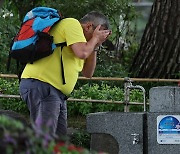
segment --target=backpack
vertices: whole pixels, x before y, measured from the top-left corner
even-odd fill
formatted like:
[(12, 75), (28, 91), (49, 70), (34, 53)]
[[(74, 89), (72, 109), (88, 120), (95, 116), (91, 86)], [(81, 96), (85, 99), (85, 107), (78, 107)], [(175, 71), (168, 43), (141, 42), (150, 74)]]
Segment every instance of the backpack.
[[(31, 63), (32, 65), (34, 61), (38, 60), (47, 56), (51, 55), (56, 47), (61, 47), (61, 51), (64, 46), (66, 46), (66, 42), (55, 44), (53, 42), (53, 36), (50, 36), (49, 33), (50, 29), (59, 21), (63, 19), (56, 9), (45, 7), (36, 7), (27, 13), (22, 23), (19, 31), (14, 38), (12, 42), (11, 47), (9, 54), (8, 67), (8, 69), (10, 65), (10, 61), (11, 57), (15, 59), (22, 64)], [(63, 84), (65, 84), (64, 73), (63, 67), (62, 56), (61, 57), (61, 62), (62, 72)]]

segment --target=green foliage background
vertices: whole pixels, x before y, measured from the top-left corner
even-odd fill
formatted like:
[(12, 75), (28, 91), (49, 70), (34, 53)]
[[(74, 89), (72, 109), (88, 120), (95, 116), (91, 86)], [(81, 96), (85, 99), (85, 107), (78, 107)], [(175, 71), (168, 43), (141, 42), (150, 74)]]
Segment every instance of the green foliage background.
[[(114, 86), (111, 86), (105, 83), (98, 84), (96, 83), (91, 84), (87, 83), (79, 87), (73, 91), (73, 93), (69, 96), (72, 98), (85, 99), (106, 100), (119, 101), (123, 101), (124, 99), (124, 92), (122, 88)], [(95, 103), (89, 102), (91, 103), (83, 102), (68, 102), (68, 115), (73, 117), (74, 116), (85, 116), (89, 113), (99, 112), (106, 111), (118, 111), (123, 112), (124, 108), (123, 109), (123, 105), (119, 104)], [(21, 101), (21, 99), (15, 98), (0, 98), (0, 107), (1, 109), (10, 110), (20, 113), (26, 116), (28, 116), (29, 113), (26, 105), (25, 102)], [(0, 92), (4, 94), (14, 95), (18, 95), (19, 93), (18, 88), (19, 90), (19, 84), (17, 80), (18, 79), (0, 79)], [(143, 102), (142, 92), (136, 90), (132, 91), (131, 90), (130, 101), (137, 102)], [(135, 107), (131, 106), (131, 111), (143, 111), (143, 110), (142, 106), (138, 106), (138, 108), (133, 108)]]
[[(16, 61), (11, 60), (10, 72), (6, 70), (7, 67), (8, 53), (10, 49), (11, 41), (19, 29), (22, 19), (27, 12), (31, 9), (36, 6), (47, 6), (55, 8), (59, 10), (66, 17), (73, 17), (79, 19), (85, 14), (90, 11), (94, 10), (99, 11), (103, 13), (109, 17), (111, 25), (112, 31), (113, 32), (110, 41), (114, 44), (115, 48), (114, 50), (108, 50), (104, 48), (98, 52), (98, 60), (96, 70), (94, 76), (111, 77), (122, 77), (129, 76), (128, 69), (129, 65), (131, 62), (132, 57), (138, 48), (138, 44), (136, 40), (136, 34), (134, 20), (136, 19), (137, 15), (134, 8), (130, 4), (131, 0), (104, 0), (103, 2), (100, 0), (76, 0), (78, 1), (70, 0), (45, 0), (33, 1), (27, 0), (23, 1), (17, 0), (6, 0), (3, 6), (0, 10), (0, 62), (0, 73), (16, 73)], [(84, 81), (78, 81), (74, 91), (71, 95), (71, 97), (78, 98), (91, 99), (114, 100), (122, 101), (124, 98), (123, 93), (123, 84), (118, 82), (98, 81), (92, 83), (91, 81), (87, 83)], [(75, 102), (68, 102), (68, 111), (70, 116), (76, 115), (80, 115), (84, 116), (90, 112), (107, 111), (123, 111), (123, 105), (107, 104), (87, 103), (83, 102), (79, 103)], [(0, 101), (1, 108), (18, 112), (27, 115), (28, 113), (25, 103), (17, 99), (13, 99), (1, 98)], [(1, 93), (6, 94), (19, 94), (18, 89), (18, 81), (11, 79), (0, 79), (0, 89)], [(133, 101), (138, 101), (142, 102), (142, 98), (141, 93), (137, 91), (133, 91), (131, 97)], [(131, 111), (137, 110), (141, 111), (143, 109), (141, 107), (135, 108), (132, 107)], [(9, 16), (13, 12), (13, 17)], [(124, 44), (120, 44), (122, 40)], [(2, 15), (6, 15), (5, 17)], [(126, 44), (127, 46), (125, 49)]]
[[(73, 17), (79, 19), (88, 12), (94, 10), (99, 11), (103, 13), (109, 17), (111, 25), (112, 31), (112, 35), (110, 39), (115, 47), (115, 51), (101, 50), (98, 55), (98, 65), (97, 70), (95, 75), (100, 76), (123, 76), (124, 70), (127, 70), (130, 63), (133, 55), (136, 51), (138, 47), (138, 43), (135, 40), (135, 25), (133, 21), (136, 19), (137, 15), (134, 8), (129, 4), (130, 0), (104, 0), (103, 2), (100, 0), (76, 0), (78, 1), (70, 0), (45, 0), (33, 1), (27, 0), (23, 1), (17, 0), (6, 0), (3, 6), (0, 10), (0, 52), (1, 50), (0, 58), (1, 62), (0, 67), (0, 72), (3, 73), (16, 73), (16, 61), (12, 60), (10, 70), (10, 72), (6, 72), (6, 67), (8, 54), (12, 40), (15, 35), (18, 31), (23, 17), (29, 10), (36, 6), (47, 6), (55, 8), (59, 10), (66, 17)], [(124, 49), (124, 45), (120, 45), (119, 39), (120, 37), (125, 44), (128, 44), (128, 49)], [(13, 18), (7, 15), (13, 12)], [(119, 25), (120, 23), (124, 25), (120, 29)], [(6, 17), (2, 16), (6, 13)], [(115, 65), (115, 69), (113, 68)]]
[[(98, 53), (97, 65), (94, 76), (101, 77), (126, 77), (130, 75), (128, 71), (133, 57), (138, 49), (139, 45), (137, 38), (136, 26), (135, 21), (137, 17), (137, 14), (135, 10), (130, 4), (131, 0), (60, 0), (4, 0), (4, 4), (0, 9), (0, 73), (17, 73), (17, 66), (15, 60), (11, 60), (10, 70), (7, 72), (7, 67), (8, 55), (11, 43), (13, 38), (20, 28), (21, 22), (25, 14), (35, 6), (49, 6), (58, 9), (66, 17), (73, 17), (79, 19), (85, 14), (93, 10), (100, 11), (109, 17), (111, 25), (112, 33), (110, 40), (113, 44), (115, 48), (112, 50), (107, 50), (106, 48), (102, 48)], [(116, 101), (124, 101), (124, 96), (123, 83), (115, 81), (88, 81), (79, 80), (75, 87), (75, 89), (71, 95), (72, 98), (85, 99), (109, 100)], [(113, 111), (124, 112), (124, 106), (120, 104), (94, 103), (79, 102), (68, 102), (68, 113), (69, 117), (85, 117), (88, 113), (108, 111)], [(0, 109), (11, 110), (19, 113), (25, 116), (29, 116), (29, 112), (25, 103), (21, 99), (7, 98), (0, 98)], [(7, 94), (18, 95), (19, 84), (17, 79), (0, 78), (0, 94)], [(87, 143), (89, 143), (89, 134), (77, 133), (73, 141), (74, 142), (79, 145), (88, 147)], [(131, 102), (143, 102), (142, 92), (136, 90), (132, 90), (130, 96)], [(157, 85), (157, 83), (135, 83), (144, 86), (147, 92), (146, 94), (148, 98), (148, 92), (150, 88)], [(130, 111), (143, 111), (143, 106), (130, 106)], [(158, 85), (167, 85), (167, 83), (158, 83)], [(12, 12), (13, 17), (9, 16)]]

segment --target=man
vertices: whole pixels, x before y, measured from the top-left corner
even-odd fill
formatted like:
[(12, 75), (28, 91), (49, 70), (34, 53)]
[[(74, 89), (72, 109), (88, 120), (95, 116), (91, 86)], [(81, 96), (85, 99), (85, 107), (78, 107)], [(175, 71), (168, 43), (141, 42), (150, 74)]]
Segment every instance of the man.
[[(67, 117), (66, 96), (71, 93), (77, 81), (79, 72), (82, 72), (82, 75), (88, 78), (91, 78), (94, 72), (96, 65), (96, 53), (95, 49), (104, 42), (111, 33), (109, 29), (109, 23), (107, 17), (100, 13), (93, 11), (86, 15), (79, 21), (75, 19), (71, 18), (67, 18), (62, 20), (53, 27), (50, 33), (54, 38), (54, 43), (66, 42), (67, 46), (63, 47), (61, 52), (61, 47), (57, 47), (54, 51), (52, 55), (49, 56), (34, 62), (33, 64), (27, 64), (23, 72), (21, 77), (22, 79), (20, 83), (20, 93), (22, 98), (27, 104), (28, 108), (30, 112), (30, 117), (36, 124), (40, 119), (43, 124), (47, 125), (48, 122), (51, 122), (50, 128), (51, 134), (66, 135), (67, 131)], [(65, 84), (63, 83), (62, 74), (62, 69), (64, 70)], [(61, 67), (61, 57), (62, 59), (64, 69)]]

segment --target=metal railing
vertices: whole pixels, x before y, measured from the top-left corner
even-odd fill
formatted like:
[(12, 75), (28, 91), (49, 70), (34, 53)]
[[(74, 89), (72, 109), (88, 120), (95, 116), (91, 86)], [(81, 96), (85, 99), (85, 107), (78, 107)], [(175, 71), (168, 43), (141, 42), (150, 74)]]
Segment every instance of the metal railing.
[[(144, 111), (145, 113), (148, 103), (146, 103), (145, 98), (145, 90), (142, 86), (136, 85), (134, 86), (132, 83), (132, 81), (141, 82), (178, 82), (176, 83), (180, 82), (180, 79), (164, 79), (146, 78), (130, 78), (126, 77), (124, 78), (106, 77), (92, 77), (91, 79), (83, 77), (80, 77), (77, 79), (82, 80), (93, 80), (110, 81), (120, 81), (124, 82), (124, 101), (105, 100), (88, 99), (84, 99), (68, 98), (68, 102), (75, 102), (100, 103), (120, 104), (124, 104), (124, 112), (129, 112), (129, 105), (143, 105), (144, 109)], [(130, 90), (132, 89), (140, 89), (143, 93), (143, 102), (130, 102)], [(0, 98), (15, 98), (20, 99), (20, 95), (15, 95), (1, 94), (0, 92)], [(17, 75), (13, 74), (0, 74), (0, 78), (18, 78)]]

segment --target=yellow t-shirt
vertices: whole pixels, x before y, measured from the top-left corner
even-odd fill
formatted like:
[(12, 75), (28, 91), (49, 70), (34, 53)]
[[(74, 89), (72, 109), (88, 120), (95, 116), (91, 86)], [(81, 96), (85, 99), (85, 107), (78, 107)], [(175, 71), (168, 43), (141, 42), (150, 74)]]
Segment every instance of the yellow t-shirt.
[(22, 74), (21, 78), (34, 78), (50, 84), (61, 91), (62, 92), (66, 95), (70, 94), (74, 88), (75, 84), (76, 84), (79, 72), (82, 71), (83, 66), (84, 64), (84, 60), (80, 59), (77, 57), (69, 46), (70, 45), (79, 42), (86, 42), (85, 36), (84, 36), (82, 27), (81, 26), (78, 20), (71, 18), (67, 18), (62, 20), (54, 26), (50, 32), (50, 33), (54, 38), (54, 44), (64, 42), (68, 43), (67, 44), (67, 48), (66, 46), (63, 48), (62, 55), (65, 77), (66, 84), (63, 85), (62, 81), (61, 68), (60, 58), (61, 54), (61, 48), (59, 47), (55, 48), (53, 54), (49, 56), (36, 61), (32, 64), (27, 64)]

